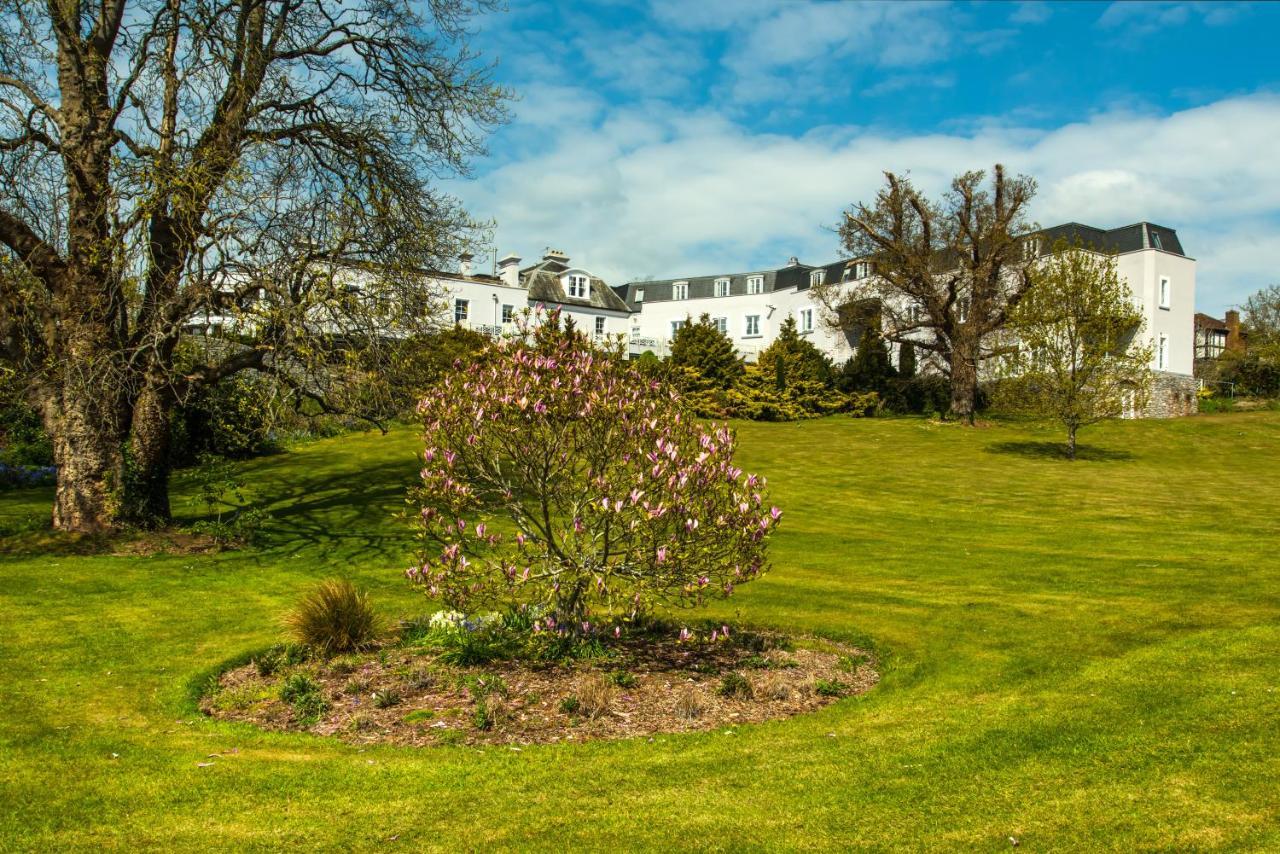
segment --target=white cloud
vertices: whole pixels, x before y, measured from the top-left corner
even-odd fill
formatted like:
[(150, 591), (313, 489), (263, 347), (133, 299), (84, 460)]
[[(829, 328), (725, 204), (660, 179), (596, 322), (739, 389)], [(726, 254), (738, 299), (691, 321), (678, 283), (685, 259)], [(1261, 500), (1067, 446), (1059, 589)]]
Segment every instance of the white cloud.
[(1144, 35), (1169, 27), (1184, 25), (1193, 19), (1210, 26), (1226, 25), (1249, 11), (1247, 5), (1219, 0), (1212, 2), (1122, 2), (1117, 1), (1107, 7), (1097, 21), (1099, 26), (1114, 29), (1123, 28), (1126, 35)]
[(498, 220), (498, 250), (532, 254), (553, 243), (614, 284), (648, 275), (664, 276), (779, 266), (793, 253), (813, 263), (838, 256), (837, 237), (827, 228), (852, 201), (870, 198), (882, 182), (882, 170), (909, 171), (918, 185), (935, 194), (958, 172), (999, 162), (1041, 181), (1033, 216), (1044, 225), (1073, 219), (1109, 228), (1145, 219), (1176, 228), (1188, 253), (1200, 260), (1198, 305), (1214, 313), (1276, 277), (1275, 259), (1280, 256), (1280, 160), (1269, 155), (1280, 132), (1280, 97), (1255, 94), (1172, 114), (1104, 113), (1082, 122), (1050, 130), (991, 124), (940, 134), (892, 135), (861, 128), (824, 127), (798, 137), (756, 133), (714, 112), (681, 113), (660, 102), (610, 112), (608, 120), (571, 127), (545, 127), (546, 152), (499, 167), (462, 189), (473, 213)]
[(1052, 11), (1047, 3), (1040, 0), (1027, 0), (1027, 2), (1018, 3), (1015, 9), (1010, 15), (1009, 20), (1014, 23), (1029, 24), (1040, 24), (1048, 20), (1052, 15)]

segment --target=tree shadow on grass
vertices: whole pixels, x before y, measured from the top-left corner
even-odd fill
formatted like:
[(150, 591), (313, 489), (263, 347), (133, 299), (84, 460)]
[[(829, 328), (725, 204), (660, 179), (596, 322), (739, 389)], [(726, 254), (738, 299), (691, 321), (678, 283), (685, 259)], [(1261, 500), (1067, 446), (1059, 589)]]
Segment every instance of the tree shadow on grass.
[[(989, 453), (1013, 455), (1031, 458), (1068, 460), (1067, 449), (1064, 442), (1034, 441), (1007, 441), (991, 444), (985, 449)], [(1077, 445), (1076, 460), (1101, 461), (1122, 461), (1135, 459), (1134, 455), (1125, 451), (1086, 445)]]

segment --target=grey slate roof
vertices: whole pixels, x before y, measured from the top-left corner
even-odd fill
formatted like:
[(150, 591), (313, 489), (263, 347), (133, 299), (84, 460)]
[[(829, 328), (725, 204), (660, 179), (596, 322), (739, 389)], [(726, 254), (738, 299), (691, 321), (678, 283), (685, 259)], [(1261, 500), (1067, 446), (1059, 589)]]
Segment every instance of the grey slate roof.
[(1072, 244), (1078, 239), (1084, 246), (1110, 252), (1121, 253), (1151, 248), (1186, 256), (1174, 229), (1147, 222), (1142, 222), (1108, 230), (1075, 222), (1071, 222), (1043, 229), (1039, 232), (1046, 238), (1045, 252), (1060, 238)]
[[(671, 301), (674, 283), (687, 282), (689, 300), (714, 297), (714, 284), (717, 279), (729, 278), (731, 295), (747, 294), (747, 276), (763, 275), (765, 293), (791, 289), (804, 290), (810, 288), (810, 272), (819, 268), (824, 269), (826, 283), (842, 281), (846, 269), (855, 263), (857, 259), (843, 259), (816, 266), (798, 264), (770, 270), (631, 282), (615, 287), (611, 290), (635, 312), (645, 303)], [(1180, 255), (1186, 255), (1174, 229), (1147, 222), (1143, 222), (1109, 230), (1074, 222), (1070, 222), (1042, 229), (1038, 232), (1046, 239), (1041, 251), (1047, 254), (1059, 238), (1073, 244), (1078, 239), (1082, 245), (1099, 250), (1120, 253), (1152, 248)], [(644, 302), (635, 301), (635, 291), (644, 288)]]
[[(763, 293), (786, 290), (795, 287), (808, 287), (809, 273), (814, 268), (808, 265), (798, 264), (777, 269), (668, 279), (630, 282), (616, 287), (614, 291), (634, 310), (648, 302), (671, 301), (674, 283), (685, 281), (688, 285), (688, 299), (715, 297), (715, 282), (719, 279), (730, 279), (729, 295), (747, 295), (747, 278), (754, 276), (763, 276)], [(644, 302), (635, 302), (636, 289), (644, 289)]]
[(556, 305), (592, 307), (604, 310), (629, 313), (628, 305), (601, 279), (589, 276), (590, 292), (586, 298), (569, 297), (561, 284), (560, 276), (571, 267), (557, 261), (546, 259), (520, 271), (520, 278), (527, 290), (530, 302)]

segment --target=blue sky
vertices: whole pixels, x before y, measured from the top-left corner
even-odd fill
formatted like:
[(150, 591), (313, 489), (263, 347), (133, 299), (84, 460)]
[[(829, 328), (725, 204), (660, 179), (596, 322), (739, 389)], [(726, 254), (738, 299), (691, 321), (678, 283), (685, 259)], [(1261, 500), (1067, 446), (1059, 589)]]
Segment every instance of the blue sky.
[(474, 162), (474, 177), (454, 187), (475, 215), (497, 221), (494, 248), (533, 259), (552, 244), (614, 284), (630, 279), (779, 267), (792, 254), (814, 264), (840, 255), (833, 227), (843, 208), (876, 192), (883, 170), (909, 171), (920, 186), (936, 192), (957, 172), (1000, 162), (1041, 182), (1033, 214), (1043, 225), (1072, 219), (1110, 228), (1146, 218), (1175, 228), (1198, 265), (1197, 306), (1216, 314), (1280, 275), (1280, 63), (1276, 62), (1280, 4), (1176, 3), (868, 3), (644, 0), (573, 4), (511, 1), (509, 10), (476, 21), (473, 46), (498, 61), (497, 78), (518, 94), (511, 123), (492, 135), (489, 155)]

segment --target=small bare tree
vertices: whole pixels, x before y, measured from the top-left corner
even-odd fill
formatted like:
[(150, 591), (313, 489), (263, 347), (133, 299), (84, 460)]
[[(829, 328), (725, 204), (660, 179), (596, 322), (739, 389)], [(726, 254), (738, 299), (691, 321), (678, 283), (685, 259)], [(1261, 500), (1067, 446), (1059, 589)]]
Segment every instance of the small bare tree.
[(852, 258), (866, 259), (875, 265), (873, 275), (813, 287), (827, 325), (844, 332), (855, 307), (870, 300), (879, 306), (883, 336), (892, 342), (910, 342), (950, 375), (952, 416), (973, 424), (980, 366), (991, 353), (992, 335), (1004, 326), (1010, 313), (1030, 285), (1030, 269), (1035, 259), (1028, 236), (1035, 228), (1025, 216), (1037, 185), (1029, 176), (1008, 177), (1002, 166), (996, 165), (987, 188), (983, 171), (970, 171), (954, 179), (948, 192), (937, 202), (925, 198), (906, 178), (886, 172), (886, 184), (872, 203), (858, 203), (846, 211), (839, 231), (844, 248)]
[(1000, 379), (996, 386), (996, 404), (1002, 408), (1057, 420), (1067, 431), (1067, 458), (1076, 459), (1077, 432), (1085, 426), (1143, 408), (1150, 393), (1152, 347), (1137, 340), (1145, 321), (1128, 287), (1117, 275), (1114, 257), (1060, 241), (1035, 272), (1035, 283), (1012, 311), (1006, 333), (1011, 344), (996, 362)]
[[(343, 378), (363, 378), (394, 355), (368, 350), (406, 339), (429, 316), (421, 272), (455, 256), (475, 228), (454, 199), (436, 189), (436, 177), (463, 172), (488, 126), (502, 119), (504, 95), (466, 45), (464, 25), (480, 0), (431, 0), (424, 11), (402, 2), (310, 0), (102, 0), (95, 2), (0, 0), (0, 353), (12, 382), (40, 413), (53, 440), (59, 475), (53, 517), (55, 528), (84, 531), (113, 529), (122, 520), (153, 524), (167, 519), (169, 413), (194, 388), (242, 370), (266, 371), (299, 394), (331, 407), (352, 396)], [(193, 325), (203, 332), (200, 346), (187, 346)]]

